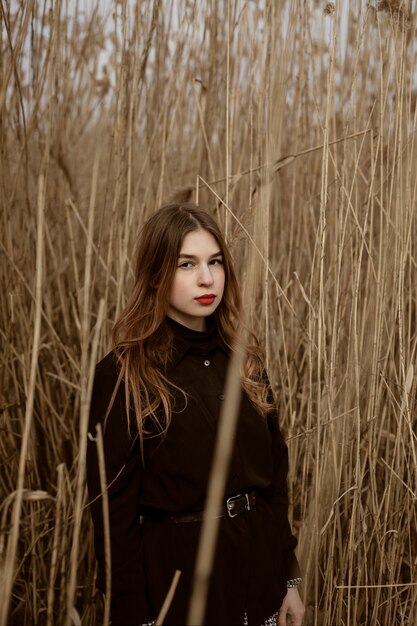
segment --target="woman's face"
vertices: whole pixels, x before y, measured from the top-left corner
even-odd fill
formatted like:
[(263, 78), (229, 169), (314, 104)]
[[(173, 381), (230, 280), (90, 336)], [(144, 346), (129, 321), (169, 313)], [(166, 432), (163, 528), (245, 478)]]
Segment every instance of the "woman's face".
[(171, 318), (192, 329), (201, 331), (205, 329), (205, 318), (214, 312), (220, 303), (224, 292), (225, 278), (223, 259), (219, 244), (212, 234), (203, 229), (198, 229), (187, 234), (183, 239), (171, 288), (168, 304), (168, 314)]

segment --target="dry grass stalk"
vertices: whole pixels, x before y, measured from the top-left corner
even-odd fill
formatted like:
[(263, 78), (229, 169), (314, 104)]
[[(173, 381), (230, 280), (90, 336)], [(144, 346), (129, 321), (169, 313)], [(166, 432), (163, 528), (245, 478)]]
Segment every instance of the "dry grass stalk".
[(105, 582), (105, 596), (103, 622), (103, 626), (108, 626), (110, 622), (111, 580), (111, 551), (110, 536), (109, 513), (109, 505), (108, 500), (107, 485), (103, 439), (101, 424), (96, 425), (97, 433), (96, 438), (98, 462), (100, 474), (100, 481), (102, 492), (103, 524), (106, 575)]
[(240, 373), (242, 368), (245, 345), (242, 339), (242, 345), (236, 346), (236, 350), (230, 361), (225, 387), (225, 397), (219, 420), (218, 432), (209, 482), (199, 545), (197, 554), (194, 578), (187, 622), (190, 626), (203, 624), (211, 572), (213, 565), (220, 520), (218, 513), (224, 500), (227, 478), (236, 430), (241, 392), (240, 383)]
[(16, 556), (21, 520), (22, 504), (25, 480), (25, 469), (28, 458), (29, 440), (33, 418), (33, 410), (41, 335), (41, 321), (42, 299), (44, 276), (43, 268), (44, 250), (45, 185), (45, 178), (40, 175), (39, 182), (37, 224), (36, 269), (35, 306), (35, 313), (27, 400), (25, 411), (24, 428), (20, 452), (17, 480), (16, 496), (13, 503), (11, 527), (7, 542), (7, 548), (2, 556), (1, 569), (0, 614), (0, 626), (6, 626), (12, 589), (15, 575)]
[(168, 611), (175, 594), (176, 588), (178, 584), (181, 573), (179, 570), (176, 570), (169, 590), (160, 611), (155, 623), (155, 626), (159, 626), (163, 624)]

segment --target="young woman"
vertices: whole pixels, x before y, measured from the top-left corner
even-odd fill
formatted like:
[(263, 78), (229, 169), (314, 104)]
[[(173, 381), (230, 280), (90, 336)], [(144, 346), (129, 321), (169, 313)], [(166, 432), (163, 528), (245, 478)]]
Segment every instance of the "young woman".
[[(99, 566), (99, 588), (105, 591), (105, 559), (102, 502), (95, 437), (97, 423), (102, 424), (109, 509), (111, 556), (111, 614), (113, 626), (138, 626), (155, 622), (176, 570), (182, 572), (165, 624), (185, 625), (197, 549), (229, 358), (240, 329), (240, 295), (231, 257), (218, 226), (209, 214), (193, 204), (174, 204), (160, 209), (144, 224), (139, 241), (134, 288), (113, 330), (114, 350), (97, 365), (91, 407), (88, 459), (88, 483), (95, 534), (95, 548)], [(287, 449), (280, 432), (264, 370), (257, 346), (249, 346), (242, 374), (242, 395), (232, 458), (222, 507), (218, 541), (205, 614), (205, 624), (287, 625), (301, 626), (304, 609), (297, 588), (300, 574), (294, 552), (296, 544), (287, 519)]]

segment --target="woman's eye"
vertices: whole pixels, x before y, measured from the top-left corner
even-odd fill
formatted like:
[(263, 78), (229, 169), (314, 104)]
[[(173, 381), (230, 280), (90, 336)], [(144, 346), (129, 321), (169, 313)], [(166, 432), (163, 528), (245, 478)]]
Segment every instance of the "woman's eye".
[(187, 261), (188, 262), (184, 262), (180, 263), (178, 267), (181, 268), (183, 268), (187, 269), (191, 267), (192, 266), (191, 262)]
[(221, 264), (223, 263), (222, 259), (213, 259), (210, 263), (210, 264), (215, 265)]

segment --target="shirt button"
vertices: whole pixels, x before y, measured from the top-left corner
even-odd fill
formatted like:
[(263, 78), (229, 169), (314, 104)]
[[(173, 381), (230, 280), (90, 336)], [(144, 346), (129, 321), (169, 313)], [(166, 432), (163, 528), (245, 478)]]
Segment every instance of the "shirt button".
[(225, 397), (224, 394), (220, 394), (219, 397), (220, 400), (223, 401)]
[(209, 366), (210, 365), (210, 361), (209, 360), (205, 360), (204, 363), (205, 366)]

